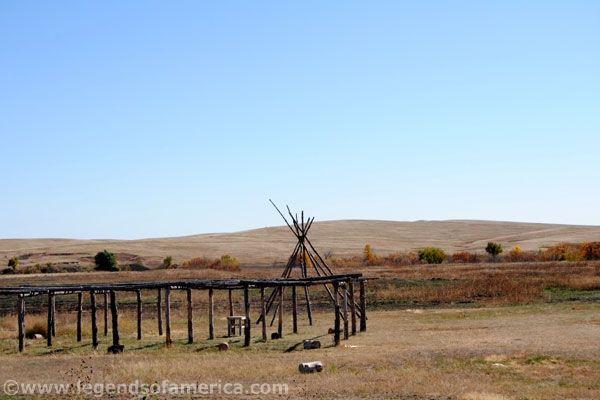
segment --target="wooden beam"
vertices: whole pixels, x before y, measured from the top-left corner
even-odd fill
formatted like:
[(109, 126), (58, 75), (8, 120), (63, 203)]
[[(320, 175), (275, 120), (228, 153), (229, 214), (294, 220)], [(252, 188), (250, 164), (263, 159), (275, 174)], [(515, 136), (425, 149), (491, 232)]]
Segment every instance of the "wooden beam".
[(104, 328), (103, 333), (104, 331), (104, 336), (108, 336), (108, 294), (105, 290), (103, 293), (104, 306), (103, 304), (104, 326)]
[(170, 299), (171, 291), (170, 287), (166, 287), (165, 290), (165, 324), (166, 344), (168, 347), (172, 345), (171, 332), (171, 327), (170, 304)]
[(113, 346), (120, 346), (120, 340), (118, 322), (119, 324), (118, 317), (118, 307), (116, 299), (116, 295), (115, 291), (111, 290), (110, 293), (111, 320), (112, 322), (112, 332)]
[(293, 332), (294, 334), (298, 333), (298, 324), (297, 318), (298, 320), (297, 311), (297, 299), (296, 286), (292, 286), (292, 312)]
[(80, 292), (78, 293), (77, 294), (77, 325), (76, 330), (77, 342), (81, 342), (82, 338), (82, 295), (84, 295)]
[(52, 346), (52, 337), (53, 339), (52, 331), (53, 321), (52, 323), (53, 316), (52, 303), (53, 305), (52, 297), (55, 295), (51, 292), (48, 293), (47, 315), (47, 330), (46, 332), (47, 346), (50, 347)]
[(25, 299), (23, 295), (19, 295), (18, 298), (18, 348), (19, 352), (23, 352), (25, 343)]
[(213, 290), (211, 287), (208, 292), (209, 302), (208, 316), (209, 320), (209, 339), (212, 340), (214, 339), (214, 295)]
[(95, 350), (98, 345), (98, 331), (96, 315), (97, 308), (96, 301), (96, 295), (94, 291), (90, 291), (90, 306), (91, 310), (92, 340), (92, 345)]
[(279, 290), (279, 294), (278, 317), (278, 332), (279, 338), (280, 340), (283, 336), (283, 294), (284, 288), (280, 286)]
[(360, 316), (360, 332), (365, 332), (367, 328), (366, 327), (366, 300), (365, 285), (365, 281), (360, 279), (359, 284), (359, 299), (361, 311)]
[(334, 325), (334, 344), (335, 346), (339, 345), (340, 341), (340, 311), (339, 298), (339, 294), (338, 289), (339, 285), (338, 281), (333, 283), (334, 293), (334, 312), (335, 316)]
[[(265, 292), (265, 288), (261, 286), (260, 291), (261, 313), (262, 338), (265, 343), (267, 340), (266, 317), (266, 313)], [(251, 321), (247, 321), (248, 324)]]
[(229, 311), (229, 316), (233, 316), (234, 314), (234, 307), (233, 300), (232, 289), (229, 289), (228, 292)]
[(141, 290), (137, 289), (139, 290), (136, 290), (137, 312), (137, 340), (141, 340), (142, 338), (142, 312), (143, 314), (142, 305)]
[(348, 307), (348, 294), (346, 282), (342, 284), (343, 296), (343, 322), (344, 340), (348, 340), (349, 336), (349, 328)]
[(192, 344), (194, 340), (193, 321), (193, 310), (192, 291), (189, 287), (187, 290), (186, 288), (187, 306), (187, 315), (188, 337), (188, 344)]
[(52, 315), (51, 324), (51, 330), (47, 333), (50, 334), (54, 337), (56, 336), (56, 304), (55, 297), (54, 292), (51, 298), (51, 311)]
[(355, 299), (354, 292), (354, 283), (353, 281), (349, 281), (348, 285), (349, 299), (348, 301), (350, 305), (351, 321), (351, 333), (352, 335), (356, 335), (357, 328), (356, 309)]
[(162, 313), (162, 289), (158, 287), (157, 294), (157, 315), (158, 331), (158, 335), (161, 336), (163, 335)]
[(251, 328), (250, 311), (250, 307), (249, 290), (247, 286), (244, 289), (244, 301), (245, 319), (246, 317), (244, 328), (244, 347), (250, 346), (251, 338)]
[(311, 326), (313, 325), (312, 310), (311, 301), (308, 288), (305, 284), (304, 289), (305, 297), (306, 301), (307, 313), (309, 324)]

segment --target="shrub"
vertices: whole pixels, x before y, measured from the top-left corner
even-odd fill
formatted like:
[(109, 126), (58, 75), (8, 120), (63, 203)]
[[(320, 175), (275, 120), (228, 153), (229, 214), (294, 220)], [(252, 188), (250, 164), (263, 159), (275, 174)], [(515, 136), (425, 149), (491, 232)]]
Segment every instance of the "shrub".
[(173, 259), (172, 256), (168, 256), (164, 258), (162, 266), (165, 269), (169, 269), (173, 267), (173, 262), (172, 264)]
[(446, 254), (442, 249), (434, 247), (427, 247), (419, 250), (418, 255), (420, 261), (429, 264), (439, 264), (443, 262), (446, 258)]
[(466, 251), (461, 251), (463, 252), (457, 252), (453, 254), (452, 253), (451, 259), (453, 263), (476, 263), (480, 261), (480, 256), (477, 254)]
[(498, 258), (496, 257), (503, 252), (503, 248), (501, 244), (499, 243), (492, 242), (488, 242), (488, 243), (485, 249), (486, 252), (491, 255), (491, 256), (494, 261)]
[(8, 262), (8, 267), (13, 269), (13, 270), (17, 268), (18, 267), (20, 262), (18, 258), (16, 256), (11, 258), (10, 258)]
[(36, 321), (35, 323), (30, 326), (26, 328), (26, 330), (25, 334), (28, 339), (33, 339), (34, 335), (38, 334), (42, 335), (42, 337), (46, 338), (47, 334), (47, 325), (39, 321)]
[(115, 254), (105, 250), (97, 253), (94, 259), (95, 260), (96, 268), (94, 269), (101, 271), (117, 271), (119, 270)]
[(548, 247), (546, 250), (542, 251), (540, 257), (542, 261), (581, 261), (583, 258), (583, 256), (580, 245), (571, 243), (561, 243), (554, 246)]
[(378, 258), (373, 251), (371, 246), (370, 244), (366, 244), (363, 251), (363, 260), (365, 264), (371, 266), (371, 265), (375, 265), (379, 262)]
[(210, 259), (206, 257), (197, 257), (183, 262), (182, 264), (182, 268), (195, 269), (200, 269), (209, 268), (211, 264), (212, 264), (216, 261)]
[(415, 252), (410, 252), (406, 253), (400, 252), (395, 252), (397, 253), (392, 253), (380, 258), (382, 264), (385, 265), (403, 266), (408, 265), (413, 265), (419, 263), (419, 255)]
[(585, 260), (600, 260), (600, 242), (586, 242), (581, 245), (581, 251), (582, 255)]
[(218, 269), (230, 271), (238, 271), (240, 268), (240, 264), (237, 258), (226, 254), (226, 255), (221, 256), (221, 257), (218, 263), (218, 267), (214, 268), (214, 269)]

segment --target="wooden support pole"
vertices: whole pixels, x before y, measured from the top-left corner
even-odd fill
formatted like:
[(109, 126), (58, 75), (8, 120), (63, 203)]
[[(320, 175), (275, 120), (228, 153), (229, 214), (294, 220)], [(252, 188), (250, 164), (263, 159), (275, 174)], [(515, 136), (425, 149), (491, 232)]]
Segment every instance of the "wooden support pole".
[(212, 340), (214, 339), (214, 295), (213, 290), (211, 287), (208, 292), (209, 300), (209, 308), (208, 312), (209, 324), (209, 339)]
[(104, 331), (104, 336), (108, 336), (108, 293), (105, 291), (103, 294), (103, 299), (104, 303), (103, 308), (104, 324), (104, 328), (103, 333)]
[(77, 325), (76, 330), (77, 342), (81, 342), (82, 338), (82, 298), (83, 294), (80, 292), (78, 293), (77, 294)]
[(232, 289), (229, 289), (228, 292), (229, 311), (229, 316), (233, 316), (234, 314), (234, 309), (233, 300)]
[(279, 287), (279, 297), (278, 318), (278, 333), (280, 340), (283, 336), (283, 287)]
[(360, 332), (365, 332), (367, 328), (366, 327), (366, 302), (365, 285), (365, 281), (360, 279), (359, 284), (359, 299), (361, 311), (360, 316)]
[(306, 299), (307, 313), (309, 324), (311, 327), (313, 325), (312, 310), (311, 302), (309, 294), (309, 291), (307, 286), (304, 286), (305, 297)]
[(143, 312), (142, 305), (141, 290), (137, 289), (139, 290), (136, 290), (137, 312), (137, 340), (141, 340), (142, 338), (142, 314)]
[(162, 289), (158, 287), (157, 296), (157, 315), (158, 331), (158, 335), (161, 336), (163, 335), (162, 313)]
[(47, 328), (46, 332), (47, 346), (50, 347), (52, 346), (52, 337), (53, 339), (52, 330), (53, 323), (52, 321), (53, 317), (52, 308), (52, 298), (55, 294), (51, 292), (48, 293), (47, 315)]
[(292, 286), (292, 312), (293, 332), (294, 334), (298, 333), (297, 314), (297, 299), (296, 286)]
[(194, 340), (193, 321), (193, 310), (192, 291), (189, 287), (186, 291), (187, 303), (187, 316), (188, 338), (188, 344), (192, 344)]
[(343, 282), (342, 286), (343, 294), (343, 324), (344, 336), (344, 340), (348, 340), (349, 336), (349, 328), (348, 307), (348, 297), (347, 284)]
[(47, 332), (50, 334), (54, 337), (56, 336), (56, 304), (54, 292), (51, 298), (51, 311), (52, 315), (51, 326), (51, 331)]
[(18, 348), (19, 352), (23, 352), (25, 343), (25, 299), (23, 295), (19, 295), (18, 300)]
[(165, 289), (165, 335), (165, 341), (167, 346), (171, 346), (172, 342), (171, 335), (171, 327), (170, 304), (170, 299), (171, 291), (170, 287), (167, 286)]
[(334, 312), (335, 316), (334, 327), (334, 344), (335, 346), (339, 345), (340, 341), (340, 314), (339, 297), (339, 293), (338, 289), (339, 285), (338, 281), (333, 283), (334, 293)]
[(250, 311), (250, 307), (249, 290), (248, 286), (244, 286), (244, 301), (245, 319), (246, 317), (244, 328), (244, 347), (250, 346), (251, 338), (251, 328)]
[(349, 281), (348, 285), (349, 297), (350, 308), (351, 318), (351, 333), (352, 335), (356, 335), (357, 328), (356, 312), (356, 308), (354, 292), (354, 283), (353, 281)]
[[(261, 313), (261, 318), (262, 334), (262, 338), (265, 343), (267, 340), (266, 317), (266, 312), (265, 295), (265, 291), (264, 287), (261, 287), (260, 290)], [(247, 321), (248, 324), (251, 321)]]
[(111, 320), (112, 322), (112, 332), (113, 346), (117, 347), (120, 346), (120, 340), (118, 324), (118, 307), (116, 299), (116, 295), (115, 291), (111, 290), (110, 293)]
[(96, 315), (97, 308), (96, 301), (96, 295), (94, 291), (90, 291), (90, 297), (91, 319), (92, 341), (93, 348), (96, 349), (98, 345), (98, 331)]

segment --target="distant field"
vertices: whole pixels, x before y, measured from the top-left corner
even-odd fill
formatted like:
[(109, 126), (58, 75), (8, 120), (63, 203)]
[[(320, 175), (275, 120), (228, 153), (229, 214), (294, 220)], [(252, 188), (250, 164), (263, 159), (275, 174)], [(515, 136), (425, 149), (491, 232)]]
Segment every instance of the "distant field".
[[(562, 242), (579, 242), (600, 240), (600, 227), (487, 221), (423, 221), (409, 222), (354, 220), (316, 222), (311, 230), (311, 240), (322, 253), (328, 252), (336, 256), (347, 256), (359, 254), (367, 242), (380, 254), (417, 249), (426, 246), (438, 246), (449, 252), (464, 250), (482, 251), (488, 241), (500, 242), (507, 247), (519, 245), (525, 250), (532, 250)], [(235, 256), (244, 264), (268, 264), (285, 260), (289, 255), (294, 244), (294, 239), (286, 227), (269, 227), (239, 232), (138, 240), (83, 240), (61, 239), (0, 239), (0, 265), (5, 265), (9, 258), (16, 255), (22, 257), (22, 265), (51, 262), (91, 265), (93, 254), (104, 249), (119, 253), (121, 262), (141, 261), (150, 266), (157, 266), (165, 256), (172, 255), (176, 263), (197, 256), (218, 257), (226, 253)]]

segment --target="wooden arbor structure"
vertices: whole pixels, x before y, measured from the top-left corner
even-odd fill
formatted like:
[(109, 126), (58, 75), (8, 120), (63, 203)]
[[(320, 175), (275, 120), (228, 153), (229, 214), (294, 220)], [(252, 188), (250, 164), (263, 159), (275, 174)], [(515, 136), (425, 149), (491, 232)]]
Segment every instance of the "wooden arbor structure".
[[(295, 274), (301, 279), (306, 279), (311, 276), (322, 278), (336, 275), (316, 249), (308, 237), (308, 233), (314, 221), (314, 217), (308, 217), (305, 221), (304, 211), (301, 211), (300, 216), (292, 214), (290, 208), (286, 205), (290, 222), (273, 201), (269, 199), (290, 230), (297, 240), (296, 244), (281, 275), (282, 279), (292, 279), (295, 271), (299, 271)], [(284, 287), (279, 287), (274, 289), (268, 297), (266, 315), (273, 311), (273, 315), (270, 324), (272, 326), (277, 315), (281, 311)], [(347, 285), (342, 285), (344, 301), (344, 307), (350, 307), (352, 311), (352, 318), (362, 317), (363, 307), (354, 301), (353, 283), (351, 282)], [(311, 300), (308, 285), (303, 288), (309, 325), (313, 324)], [(332, 284), (332, 288), (328, 287), (325, 281), (323, 285), (333, 304), (340, 294), (338, 286)], [(295, 307), (297, 300), (297, 292), (292, 287), (292, 301)], [(261, 322), (263, 316), (258, 318), (257, 323)], [(296, 325), (294, 325), (294, 334), (297, 330)]]
[[(166, 346), (172, 345), (171, 326), (171, 292), (177, 290), (186, 292), (187, 311), (188, 343), (194, 343), (194, 309), (191, 292), (200, 290), (208, 292), (208, 339), (215, 339), (215, 327), (214, 290), (243, 291), (244, 305), (244, 314), (247, 322), (251, 317), (251, 290), (258, 291), (260, 295), (259, 299), (253, 299), (262, 317), (262, 340), (267, 341), (265, 289), (273, 288), (278, 293), (283, 293), (283, 288), (290, 288), (294, 294), (297, 287), (329, 284), (334, 287), (334, 293), (343, 293), (343, 301), (339, 302), (339, 296), (334, 296), (334, 326), (333, 339), (334, 345), (339, 344), (342, 333), (344, 339), (348, 339), (350, 320), (352, 334), (356, 334), (356, 321), (354, 312), (348, 317), (348, 305), (355, 304), (347, 298), (349, 294), (353, 300), (354, 290), (337, 290), (352, 287), (354, 283), (360, 284), (360, 307), (366, 310), (365, 281), (361, 273), (294, 279), (238, 280), (193, 280), (71, 285), (27, 285), (8, 287), (0, 287), (0, 296), (8, 296), (17, 299), (18, 337), (18, 348), (20, 352), (24, 351), (26, 340), (26, 299), (38, 296), (47, 296), (47, 346), (52, 346), (53, 337), (56, 331), (56, 321), (55, 298), (62, 295), (77, 295), (77, 341), (82, 342), (82, 328), (84, 309), (83, 298), (84, 294), (89, 294), (89, 307), (85, 307), (86, 313), (89, 309), (91, 328), (91, 344), (94, 349), (99, 345), (97, 312), (99, 308), (96, 295), (102, 295), (110, 300), (110, 304), (104, 303), (104, 335), (108, 334), (108, 308), (110, 308), (110, 316), (112, 335), (112, 345), (108, 348), (108, 352), (119, 353), (123, 351), (119, 327), (118, 293), (136, 293), (137, 340), (142, 339), (142, 291), (157, 291), (156, 302), (158, 329), (158, 334), (162, 336), (164, 328)], [(244, 328), (244, 346), (250, 346), (252, 336), (250, 323), (245, 323)], [(292, 297), (293, 326), (295, 332), (297, 328), (297, 318), (296, 303)], [(362, 311), (360, 321), (360, 331), (366, 331), (366, 314)], [(283, 319), (282, 307), (280, 307), (278, 327), (280, 338), (282, 333)]]

